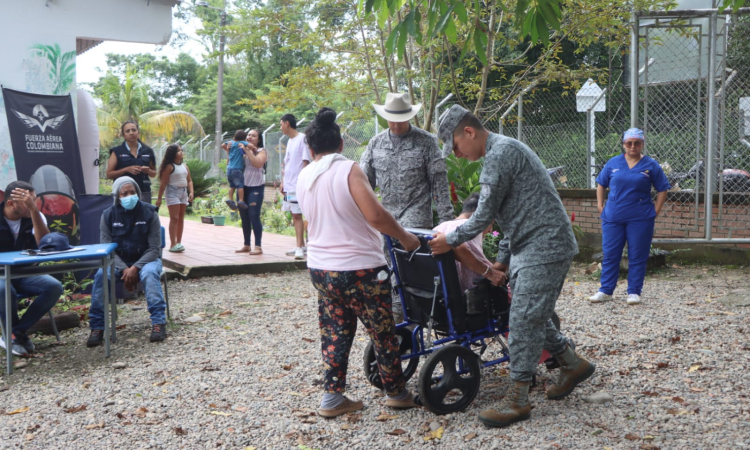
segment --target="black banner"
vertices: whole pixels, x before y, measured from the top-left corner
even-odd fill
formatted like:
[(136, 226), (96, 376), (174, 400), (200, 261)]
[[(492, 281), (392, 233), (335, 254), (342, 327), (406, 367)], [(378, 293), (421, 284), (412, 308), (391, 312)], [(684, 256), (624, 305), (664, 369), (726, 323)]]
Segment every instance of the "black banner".
[(30, 182), (34, 187), (38, 198), (37, 204), (41, 212), (46, 216), (50, 230), (64, 233), (70, 238), (71, 244), (76, 245), (80, 239), (80, 226), (77, 196), (85, 193), (85, 188), (71, 96), (40, 95), (2, 88), (17, 177), (17, 180)]
[[(16, 171), (18, 180), (30, 181), (35, 172), (43, 165), (50, 165), (59, 169), (70, 181), (73, 192), (77, 195), (85, 193), (85, 188), (79, 150), (76, 126), (73, 111), (72, 99), (70, 95), (60, 96), (35, 94), (2, 88)], [(66, 194), (67, 189), (59, 189)]]

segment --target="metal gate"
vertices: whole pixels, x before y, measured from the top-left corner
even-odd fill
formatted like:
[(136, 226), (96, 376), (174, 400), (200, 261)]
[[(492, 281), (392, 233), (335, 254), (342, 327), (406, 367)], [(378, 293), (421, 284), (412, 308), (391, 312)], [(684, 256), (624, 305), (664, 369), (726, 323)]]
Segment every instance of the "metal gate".
[(673, 187), (659, 221), (668, 223), (667, 232), (657, 233), (654, 243), (694, 242), (735, 243), (750, 243), (750, 227), (740, 218), (747, 217), (750, 210), (750, 80), (750, 59), (744, 56), (750, 35), (750, 17), (740, 15), (750, 13), (750, 8), (742, 8), (737, 15), (720, 14), (717, 9), (634, 12), (632, 19), (630, 69), (631, 101), (631, 126), (641, 126), (647, 136), (644, 151), (662, 164)]

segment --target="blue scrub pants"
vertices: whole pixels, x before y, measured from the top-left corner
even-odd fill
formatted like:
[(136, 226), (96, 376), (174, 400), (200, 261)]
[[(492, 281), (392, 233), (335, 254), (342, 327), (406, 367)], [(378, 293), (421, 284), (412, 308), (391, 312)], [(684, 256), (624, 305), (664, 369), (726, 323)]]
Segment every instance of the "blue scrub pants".
[(624, 247), (626, 240), (628, 245), (628, 286), (627, 293), (640, 295), (642, 291), (654, 228), (655, 218), (626, 222), (614, 222), (602, 221), (602, 242), (603, 254), (600, 291), (609, 295), (613, 294), (618, 280), (620, 264)]

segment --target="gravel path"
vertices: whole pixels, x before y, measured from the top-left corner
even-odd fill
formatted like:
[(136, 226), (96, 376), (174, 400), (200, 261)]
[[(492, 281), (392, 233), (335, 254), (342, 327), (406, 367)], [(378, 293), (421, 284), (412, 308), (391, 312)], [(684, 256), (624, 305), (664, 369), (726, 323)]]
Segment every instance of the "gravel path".
[[(438, 417), (423, 409), (397, 412), (384, 408), (381, 394), (365, 381), (361, 363), (365, 340), (360, 334), (352, 351), (348, 395), (364, 400), (366, 407), (361, 413), (330, 420), (314, 415), (320, 398), (321, 363), (319, 353), (316, 298), (306, 272), (253, 276), (238, 276), (171, 282), (170, 291), (175, 323), (165, 343), (148, 344), (149, 325), (143, 303), (126, 303), (121, 312), (119, 339), (109, 360), (103, 358), (103, 349), (85, 349), (86, 328), (65, 332), (63, 345), (37, 340), (40, 354), (29, 361), (29, 366), (16, 372), (9, 387), (5, 375), (0, 380), (0, 448), (59, 449), (95, 448), (234, 449), (335, 449), (426, 448), (432, 446), (449, 449), (588, 448), (637, 449), (750, 448), (750, 308), (723, 302), (725, 295), (748, 299), (750, 269), (729, 269), (711, 266), (671, 267), (647, 278), (643, 306), (624, 305), (624, 285), (618, 288), (616, 302), (590, 306), (586, 299), (599, 285), (577, 265), (572, 269), (557, 308), (564, 329), (598, 366), (595, 376), (562, 402), (547, 402), (540, 385), (529, 396), (535, 408), (529, 421), (500, 430), (484, 428), (476, 419), (477, 413), (499, 401), (509, 381), (505, 365), (484, 370), (481, 391), (465, 412)], [(605, 403), (584, 402), (584, 397), (596, 393)], [(550, 382), (550, 375), (540, 366), (540, 383)], [(487, 359), (498, 355), (496, 343), (486, 353)], [(408, 384), (416, 390), (416, 376)]]

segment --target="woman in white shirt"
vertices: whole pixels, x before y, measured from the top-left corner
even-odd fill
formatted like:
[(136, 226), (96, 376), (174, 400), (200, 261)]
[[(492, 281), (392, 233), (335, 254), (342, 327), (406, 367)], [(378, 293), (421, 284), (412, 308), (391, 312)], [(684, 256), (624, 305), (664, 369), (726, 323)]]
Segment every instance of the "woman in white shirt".
[(194, 195), (193, 184), (188, 166), (183, 163), (183, 152), (180, 144), (172, 144), (167, 147), (159, 170), (160, 184), (158, 196), (155, 206), (159, 208), (162, 202), (162, 196), (166, 193), (166, 201), (170, 218), (169, 228), (170, 242), (169, 252), (182, 252), (186, 249), (181, 243), (183, 233), (185, 212), (188, 203), (192, 202)]
[[(241, 218), (244, 240), (244, 246), (234, 251), (238, 253), (249, 252), (250, 255), (262, 255), (261, 241), (263, 228), (261, 221), (261, 208), (263, 203), (265, 186), (265, 165), (268, 159), (266, 151), (263, 147), (263, 139), (258, 130), (251, 130), (248, 134), (246, 140), (249, 145), (239, 144), (243, 151), (245, 160), (244, 181), (244, 200), (249, 208), (238, 210)], [(254, 249), (250, 245), (250, 237), (254, 232)]]

